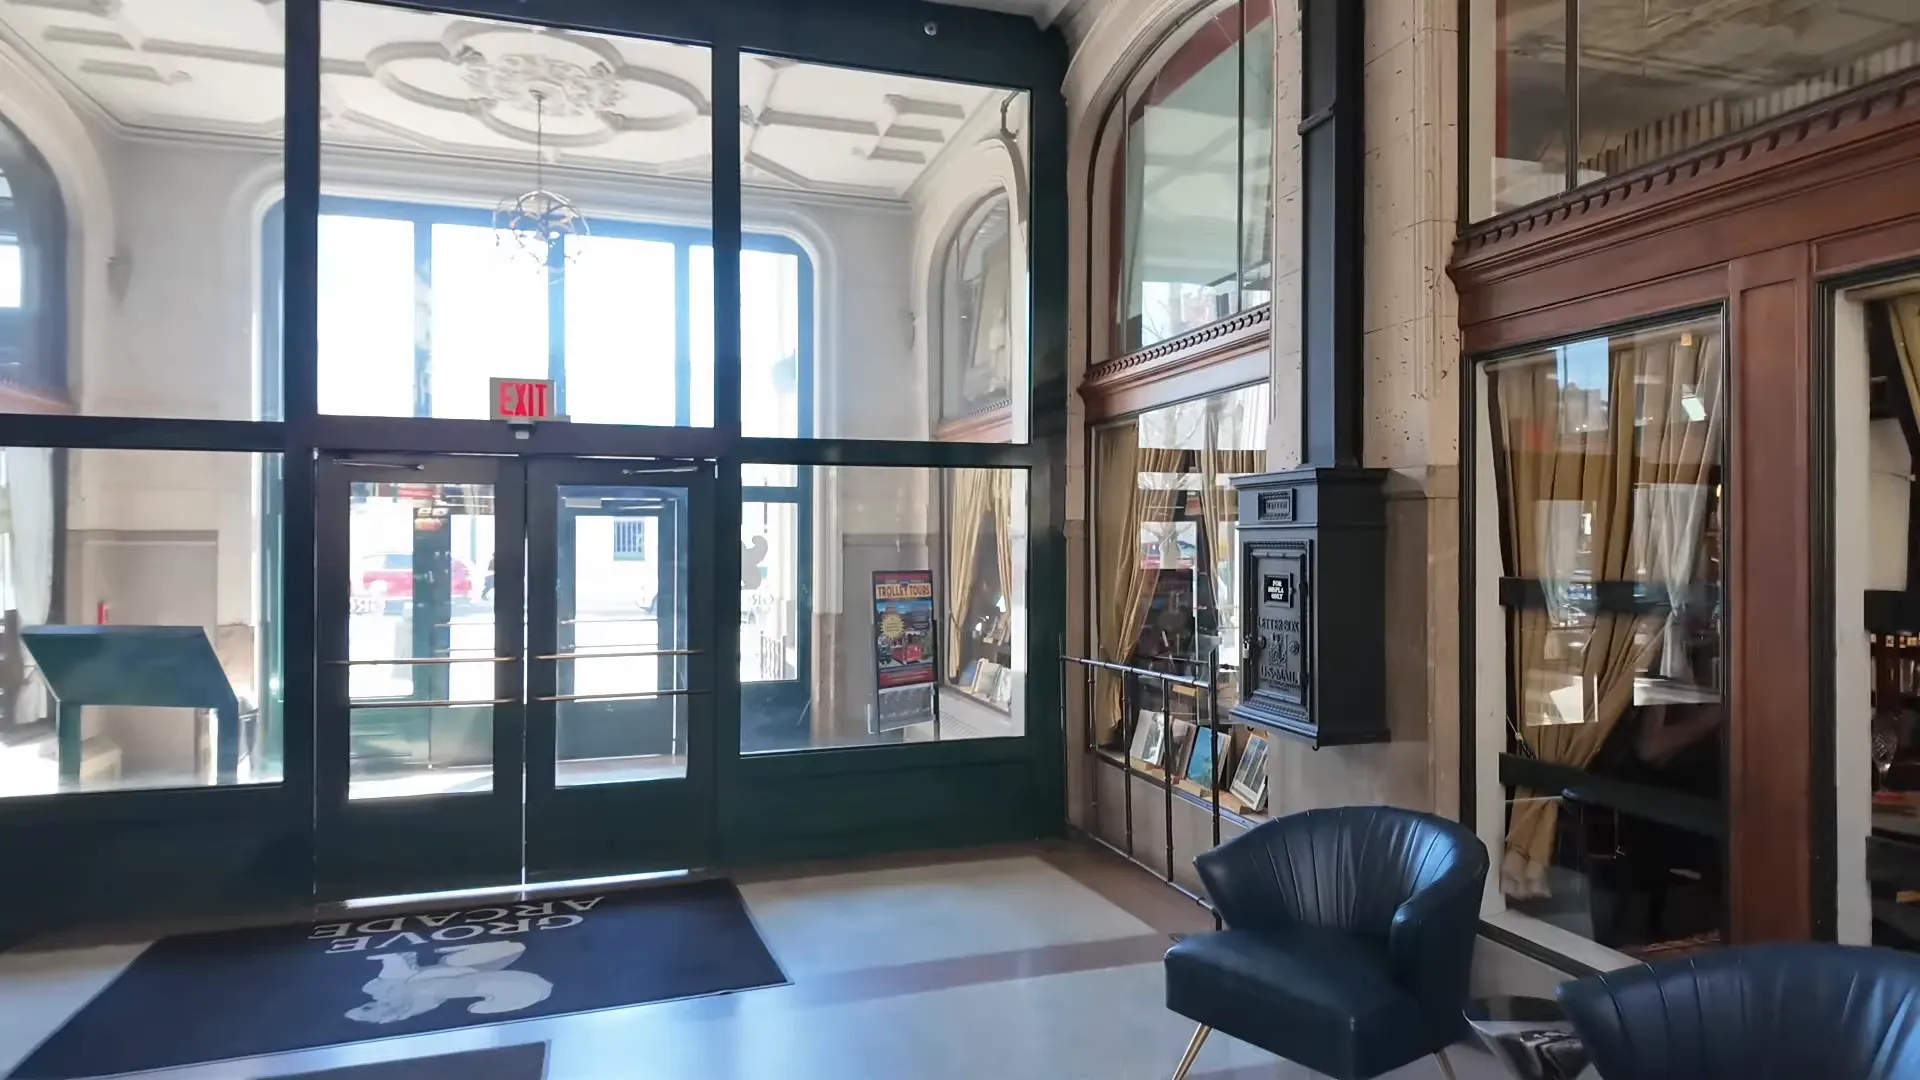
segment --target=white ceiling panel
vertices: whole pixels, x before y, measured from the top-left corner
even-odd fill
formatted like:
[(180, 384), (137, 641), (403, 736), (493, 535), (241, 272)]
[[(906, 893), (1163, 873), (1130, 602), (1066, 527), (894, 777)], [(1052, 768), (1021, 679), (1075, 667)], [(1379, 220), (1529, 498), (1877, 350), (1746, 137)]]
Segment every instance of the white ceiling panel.
[[(529, 159), (538, 138), (552, 164), (666, 176), (699, 176), (710, 172), (711, 75), (707, 50), (641, 39), (575, 34), (337, 0), (323, 7), (323, 130), (329, 143), (375, 146), (470, 158)], [(55, 73), (91, 108), (124, 128), (248, 137), (277, 137), (282, 129), (281, 7), (275, 0), (0, 0), (0, 28)], [(750, 183), (798, 190), (900, 199), (977, 110), (999, 108), (1000, 91), (747, 56), (742, 70), (742, 167)]]

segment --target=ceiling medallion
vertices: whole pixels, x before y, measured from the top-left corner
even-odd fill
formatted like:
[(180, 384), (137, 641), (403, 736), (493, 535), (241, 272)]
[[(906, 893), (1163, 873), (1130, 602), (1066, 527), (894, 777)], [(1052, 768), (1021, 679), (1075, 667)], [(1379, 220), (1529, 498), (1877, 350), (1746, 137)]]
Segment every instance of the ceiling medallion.
[(604, 60), (585, 65), (538, 52), (513, 52), (490, 56), (471, 46), (462, 48), (456, 58), (467, 85), (485, 100), (526, 110), (538, 108), (557, 117), (598, 116), (615, 111), (625, 94), (619, 73)]
[(589, 230), (584, 217), (569, 199), (544, 187), (544, 118), (547, 99), (545, 91), (537, 87), (529, 89), (530, 100), (536, 119), (534, 189), (503, 201), (496, 210), (494, 220), (496, 245), (504, 246), (510, 243), (540, 267), (557, 274), (578, 256), (578, 245), (569, 243), (569, 238), (588, 236)]

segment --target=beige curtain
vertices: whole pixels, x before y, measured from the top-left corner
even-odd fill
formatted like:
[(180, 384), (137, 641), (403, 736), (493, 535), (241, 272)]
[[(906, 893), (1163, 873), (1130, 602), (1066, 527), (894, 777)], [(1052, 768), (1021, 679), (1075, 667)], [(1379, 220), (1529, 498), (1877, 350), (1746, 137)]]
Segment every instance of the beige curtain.
[[(1613, 350), (1604, 400), (1590, 387), (1565, 387), (1552, 365), (1522, 364), (1492, 371), (1491, 390), (1510, 574), (1544, 583), (1548, 604), (1509, 613), (1511, 667), (1519, 713), (1510, 719), (1525, 752), (1546, 763), (1587, 767), (1633, 703), (1634, 681), (1660, 652), (1672, 617), (1575, 610), (1566, 587), (1580, 570), (1593, 582), (1649, 581), (1677, 596), (1697, 577), (1699, 538), (1710, 502), (1722, 421), (1721, 343), (1717, 334), (1679, 333), (1624, 344)], [(1518, 790), (1514, 796), (1501, 872), (1503, 892), (1519, 897), (1545, 895), (1556, 835), (1559, 793)], [(1579, 551), (1583, 517), (1591, 516), (1586, 552)], [(1670, 514), (1681, 519), (1671, 527), (1658, 523)]]
[(975, 570), (981, 521), (991, 508), (993, 479), (997, 470), (963, 469), (951, 471), (951, 507), (947, 526), (949, 531), (947, 581), (948, 587), (946, 661), (948, 680), (957, 677), (960, 669), (960, 642), (963, 638), (971, 594), (975, 584)]
[(1920, 366), (1920, 294), (1896, 297), (1887, 302), (1893, 330), (1893, 335), (1904, 384), (1904, 389), (1914, 406), (1916, 415), (1920, 415), (1920, 376), (1916, 376), (1916, 368)]
[[(1141, 565), (1140, 536), (1150, 498), (1142, 474), (1173, 472), (1179, 468), (1180, 450), (1139, 446), (1139, 427), (1136, 421), (1097, 430), (1095, 440), (1095, 490), (1094, 551), (1097, 588), (1094, 600), (1096, 658), (1115, 664), (1129, 664), (1145, 622), (1156, 579)], [(1101, 743), (1109, 742), (1122, 726), (1120, 680), (1104, 677), (1097, 679), (1096, 721)]]

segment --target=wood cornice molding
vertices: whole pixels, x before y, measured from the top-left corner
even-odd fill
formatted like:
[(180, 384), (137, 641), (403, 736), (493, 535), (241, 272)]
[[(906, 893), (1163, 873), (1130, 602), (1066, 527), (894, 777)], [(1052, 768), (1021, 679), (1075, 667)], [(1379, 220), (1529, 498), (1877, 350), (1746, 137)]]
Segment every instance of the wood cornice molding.
[(1003, 400), (952, 420), (943, 421), (935, 432), (935, 440), (943, 442), (1002, 443), (1010, 442), (1012, 431), (1012, 410), (1010, 401)]
[(1456, 240), (1450, 272), (1462, 289), (1512, 277), (1693, 221), (1730, 214), (1882, 169), (1912, 163), (1912, 142), (1920, 137), (1920, 68), (1899, 74), (1643, 168), (1628, 172), (1470, 227)]
[[(1135, 409), (1110, 407), (1124, 399), (1137, 403), (1140, 399), (1154, 397), (1153, 388), (1164, 385), (1167, 389), (1166, 404), (1192, 395), (1174, 384), (1189, 382), (1183, 377), (1265, 349), (1271, 338), (1272, 306), (1262, 305), (1127, 355), (1108, 360), (1089, 368), (1078, 390), (1096, 415), (1111, 415)], [(1242, 375), (1233, 375), (1228, 381), (1236, 385), (1246, 381)]]

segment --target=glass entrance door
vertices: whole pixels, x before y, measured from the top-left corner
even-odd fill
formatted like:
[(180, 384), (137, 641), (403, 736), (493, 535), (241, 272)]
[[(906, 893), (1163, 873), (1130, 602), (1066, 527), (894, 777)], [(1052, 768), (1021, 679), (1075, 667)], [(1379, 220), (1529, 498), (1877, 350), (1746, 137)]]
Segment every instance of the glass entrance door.
[(320, 690), (317, 892), (329, 900), (701, 866), (712, 843), (712, 736), (706, 688), (711, 685), (698, 598), (711, 588), (689, 554), (710, 548), (704, 516), (708, 467), (645, 462), (360, 456), (322, 459), (319, 474)]
[(702, 513), (709, 476), (705, 467), (635, 462), (537, 461), (529, 466), (528, 615), (529, 668), (528, 777), (525, 820), (527, 880), (544, 881), (702, 865), (712, 847), (713, 739), (710, 656), (695, 613), (710, 610), (712, 561), (690, 556), (716, 550)]

